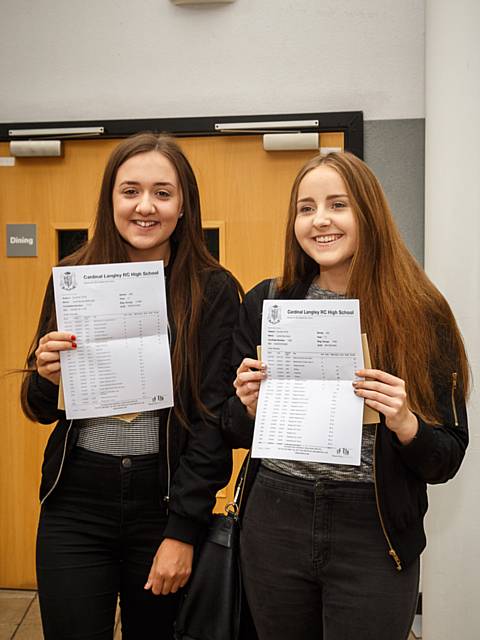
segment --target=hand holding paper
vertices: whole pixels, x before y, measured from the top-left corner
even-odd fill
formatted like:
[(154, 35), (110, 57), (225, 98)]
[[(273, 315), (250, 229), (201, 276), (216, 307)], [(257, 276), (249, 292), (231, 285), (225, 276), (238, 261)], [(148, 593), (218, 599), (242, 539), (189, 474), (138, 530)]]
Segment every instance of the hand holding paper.
[[(247, 412), (250, 417), (254, 418), (256, 414), (258, 396), (259, 394), (260, 383), (266, 376), (266, 366), (260, 360), (256, 360), (249, 358), (244, 358), (237, 370), (237, 376), (233, 384), (236, 389), (236, 394), (240, 399), (246, 408)], [(257, 352), (261, 349), (257, 347)]]
[(384, 415), (387, 428), (394, 432), (403, 444), (407, 444), (413, 440), (418, 430), (418, 420), (408, 406), (406, 389), (404, 380), (380, 370), (368, 368), (356, 372), (364, 379), (354, 381), (353, 386), (357, 395), (365, 400), (365, 404), (372, 408), (377, 409)]

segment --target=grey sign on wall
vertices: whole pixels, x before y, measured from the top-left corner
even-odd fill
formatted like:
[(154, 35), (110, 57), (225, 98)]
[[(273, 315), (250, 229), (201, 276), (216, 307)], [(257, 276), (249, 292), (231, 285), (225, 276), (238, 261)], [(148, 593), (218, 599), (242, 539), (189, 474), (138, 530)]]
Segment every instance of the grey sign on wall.
[(7, 250), (7, 257), (22, 257), (37, 256), (36, 224), (7, 224), (6, 240)]

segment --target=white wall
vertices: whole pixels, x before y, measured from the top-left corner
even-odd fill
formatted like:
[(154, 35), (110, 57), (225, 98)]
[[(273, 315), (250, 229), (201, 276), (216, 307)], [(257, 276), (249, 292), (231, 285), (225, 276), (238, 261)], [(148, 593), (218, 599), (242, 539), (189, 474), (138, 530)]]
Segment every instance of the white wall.
[(197, 7), (177, 7), (167, 0), (0, 0), (0, 122), (218, 115), (259, 113), (362, 110), (367, 120), (418, 118), (424, 117), (423, 87), (424, 0), (237, 0), (233, 4)]
[(479, 257), (480, 221), (480, 50), (478, 30), (480, 23), (480, 3), (476, 0), (427, 0), (426, 32), (426, 175), (425, 260), (427, 272), (450, 301), (464, 336), (476, 384), (469, 407), (469, 417), (471, 442), (460, 474), (445, 486), (430, 488), (430, 509), (428, 517), (428, 545), (424, 558), (423, 587), (424, 607), (423, 618), (424, 640), (477, 640), (480, 636), (480, 386), (480, 261)]

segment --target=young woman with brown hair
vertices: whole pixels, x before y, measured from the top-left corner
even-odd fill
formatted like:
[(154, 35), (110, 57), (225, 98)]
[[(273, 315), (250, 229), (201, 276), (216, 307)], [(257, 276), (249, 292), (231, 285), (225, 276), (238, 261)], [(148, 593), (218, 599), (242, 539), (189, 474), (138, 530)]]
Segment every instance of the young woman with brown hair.
[(283, 276), (275, 282), (265, 280), (246, 295), (234, 335), (234, 361), (237, 368), (236, 395), (225, 405), (224, 429), (233, 447), (250, 447), (260, 382), (269, 369), (256, 358), (256, 346), (260, 344), (262, 303), (265, 298), (359, 298), (362, 329), (367, 334), (374, 368), (360, 370), (351, 390), (381, 415), (379, 425), (363, 425), (360, 466), (337, 465), (270, 459), (250, 461), (241, 540), (241, 554), (246, 593), (260, 640), (338, 640), (407, 639), (418, 597), (419, 556), (426, 544), (423, 521), (427, 508), (426, 484), (447, 482), (459, 470), (468, 442), (465, 402), (469, 387), (469, 368), (460, 333), (447, 302), (412, 257), (401, 238), (378, 181), (366, 164), (348, 152), (315, 157), (300, 170), (292, 189), (286, 236)]
[(206, 529), (217, 491), (228, 482), (232, 460), (219, 431), (219, 410), (231, 390), (230, 359), (232, 329), (238, 313), (239, 288), (234, 278), (209, 254), (203, 239), (198, 188), (190, 163), (172, 139), (144, 133), (121, 142), (112, 153), (104, 173), (93, 236), (85, 246), (63, 261), (64, 266), (151, 260), (164, 260), (174, 393), (174, 409), (142, 413), (129, 424), (111, 417), (69, 421), (57, 407), (61, 351), (76, 349), (83, 336), (57, 331), (52, 280), (48, 284), (38, 327), (27, 361), (27, 370), (22, 387), (22, 405), (27, 417), (45, 424), (58, 421), (46, 447), (40, 494), (42, 504), (37, 541), (37, 574), (44, 635), (47, 640), (64, 640), (68, 638), (112, 638), (117, 596), (120, 600), (123, 638), (173, 638), (173, 623), (181, 590), (190, 575), (194, 548)]

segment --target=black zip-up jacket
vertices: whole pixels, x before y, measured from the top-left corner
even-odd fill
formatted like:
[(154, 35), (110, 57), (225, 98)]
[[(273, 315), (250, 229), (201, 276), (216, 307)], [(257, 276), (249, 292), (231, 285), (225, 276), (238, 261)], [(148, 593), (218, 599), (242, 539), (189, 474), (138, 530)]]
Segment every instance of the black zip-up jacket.
[[(426, 544), (423, 522), (428, 506), (426, 483), (436, 484), (446, 482), (456, 474), (462, 462), (468, 442), (468, 433), (466, 409), (463, 397), (457, 397), (456, 388), (456, 372), (445, 371), (445, 379), (437, 381), (435, 393), (443, 424), (433, 426), (425, 423), (418, 415), (418, 433), (409, 445), (402, 445), (394, 433), (385, 426), (383, 415), (377, 428), (375, 440), (374, 475), (378, 512), (386, 543), (386, 550), (399, 570), (409, 565), (420, 555)], [(240, 310), (239, 321), (234, 333), (232, 362), (236, 369), (244, 357), (256, 358), (256, 347), (260, 344), (262, 308), (263, 300), (269, 298), (270, 280), (265, 280), (248, 293)], [(234, 448), (251, 448), (254, 421), (250, 418), (240, 400), (235, 395), (225, 404), (222, 425), (226, 438)], [(260, 461), (251, 459), (247, 473), (242, 504), (242, 513)], [(307, 282), (295, 286), (285, 294), (274, 297), (288, 299), (304, 299), (312, 282)]]
[[(195, 545), (204, 534), (215, 500), (216, 492), (227, 484), (231, 473), (231, 453), (222, 436), (219, 425), (221, 409), (226, 398), (231, 394), (232, 382), (230, 362), (232, 331), (238, 316), (239, 298), (237, 287), (232, 277), (221, 269), (208, 274), (205, 287), (200, 328), (199, 352), (200, 362), (200, 398), (212, 414), (200, 416), (188, 390), (183, 391), (181, 400), (188, 419), (188, 429), (179, 423), (172, 408), (160, 411), (160, 471), (159, 482), (168, 504), (168, 522), (163, 535)], [(55, 489), (60, 478), (61, 471), (77, 441), (79, 428), (74, 421), (67, 420), (64, 411), (58, 410), (58, 387), (34, 371), (30, 376), (28, 388), (28, 402), (39, 423), (48, 424), (58, 420), (45, 449), (39, 498), (44, 501)], [(175, 329), (170, 316), (171, 347), (175, 337)], [(169, 295), (168, 272), (166, 268), (167, 306)], [(170, 483), (168, 476), (170, 467)]]

